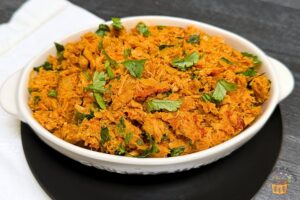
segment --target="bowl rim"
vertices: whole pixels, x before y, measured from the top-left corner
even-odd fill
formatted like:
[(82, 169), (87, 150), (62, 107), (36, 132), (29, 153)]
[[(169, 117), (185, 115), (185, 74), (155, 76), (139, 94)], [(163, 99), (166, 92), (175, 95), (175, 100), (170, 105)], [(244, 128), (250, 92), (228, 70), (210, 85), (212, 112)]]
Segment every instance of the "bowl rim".
[[(53, 44), (42, 51), (29, 62), (23, 70), (21, 76), (19, 83), (17, 100), (19, 112), (25, 120), (39, 137), (42, 137), (59, 147), (65, 149), (70, 152), (95, 160), (103, 161), (112, 163), (143, 166), (147, 165), (151, 166), (156, 165), (164, 165), (184, 163), (190, 162), (219, 154), (245, 141), (247, 141), (259, 131), (270, 117), (275, 108), (278, 103), (279, 93), (278, 83), (276, 81), (272, 81), (272, 94), (270, 95), (269, 102), (265, 110), (264, 110), (256, 121), (247, 128), (232, 138), (224, 142), (210, 148), (193, 153), (175, 157), (159, 158), (140, 158), (121, 156), (103, 153), (86, 149), (67, 142), (57, 137), (47, 130), (34, 119), (27, 104), (24, 100), (25, 95), (26, 97), (29, 74), (37, 60), (44, 54), (54, 48)], [(123, 23), (131, 20), (137, 23), (140, 21), (158, 19), (183, 23), (187, 25), (193, 25), (203, 30), (210, 29), (217, 32), (221, 32), (223, 36), (226, 35), (241, 43), (246, 45), (258, 55), (264, 64), (265, 68), (269, 68), (269, 73), (268, 75), (271, 80), (275, 80), (276, 75), (265, 53), (253, 43), (239, 35), (224, 29), (202, 22), (194, 20), (176, 17), (152, 15), (147, 16), (135, 16), (120, 18)], [(65, 36), (58, 41), (65, 41), (69, 38), (76, 35), (85, 33), (97, 28), (99, 24), (95, 24), (86, 28)], [(110, 20), (104, 24), (111, 24)]]

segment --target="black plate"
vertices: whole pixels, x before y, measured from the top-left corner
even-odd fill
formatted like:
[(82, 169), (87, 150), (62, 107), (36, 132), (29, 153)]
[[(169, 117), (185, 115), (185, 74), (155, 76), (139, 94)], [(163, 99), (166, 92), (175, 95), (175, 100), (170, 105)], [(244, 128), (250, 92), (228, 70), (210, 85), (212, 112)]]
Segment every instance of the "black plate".
[(66, 157), (60, 154), (46, 145), (36, 136), (28, 125), (23, 123), (21, 127), (23, 147), (29, 165), (34, 175), (40, 184), (50, 197), (57, 199), (99, 199), (108, 200), (112, 199), (119, 200), (123, 199), (134, 200), (146, 200), (150, 199), (161, 200), (168, 199), (172, 200), (177, 199), (193, 199), (197, 200), (204, 199), (250, 199), (257, 192), (264, 182), (271, 171), (280, 150), (282, 135), (282, 126), (280, 110), (277, 108), (263, 129), (251, 140), (245, 145), (227, 157), (216, 162), (200, 168), (184, 172), (173, 174), (151, 175), (147, 176), (139, 175), (123, 175), (108, 172), (85, 166)]

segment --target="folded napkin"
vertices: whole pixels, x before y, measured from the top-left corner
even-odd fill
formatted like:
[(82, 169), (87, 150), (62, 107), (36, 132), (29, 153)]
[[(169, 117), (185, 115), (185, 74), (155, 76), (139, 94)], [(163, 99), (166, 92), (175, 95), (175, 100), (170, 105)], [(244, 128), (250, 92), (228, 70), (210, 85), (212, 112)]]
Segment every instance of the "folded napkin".
[[(23, 67), (38, 53), (60, 38), (68, 34), (92, 25), (101, 23), (103, 20), (83, 9), (64, 0), (29, 0), (18, 9), (8, 23), (0, 25), (0, 84), (14, 72)], [(20, 121), (7, 114), (0, 108), (0, 186), (1, 190), (0, 195), (0, 199), (20, 199), (24, 200), (28, 199), (32, 200), (37, 199), (50, 199), (41, 188), (33, 176), (26, 161), (23, 151), (20, 134)]]

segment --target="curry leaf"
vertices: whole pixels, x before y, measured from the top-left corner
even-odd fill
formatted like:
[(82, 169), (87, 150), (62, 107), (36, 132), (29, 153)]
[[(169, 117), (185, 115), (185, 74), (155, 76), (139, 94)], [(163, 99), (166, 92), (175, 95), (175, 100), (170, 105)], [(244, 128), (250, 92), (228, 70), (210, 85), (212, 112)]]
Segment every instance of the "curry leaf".
[(139, 78), (141, 77), (144, 70), (144, 65), (146, 61), (147, 60), (144, 59), (140, 60), (127, 60), (123, 62), (123, 63), (125, 67), (133, 77)]
[(174, 67), (175, 67), (182, 71), (186, 71), (186, 70), (194, 65), (198, 62), (199, 58), (200, 57), (198, 53), (194, 52), (182, 59), (176, 59), (172, 61), (173, 68)]
[(179, 100), (163, 100), (154, 99), (147, 101), (147, 111), (149, 112), (153, 111), (166, 110), (172, 112), (177, 111), (180, 107), (182, 102)]

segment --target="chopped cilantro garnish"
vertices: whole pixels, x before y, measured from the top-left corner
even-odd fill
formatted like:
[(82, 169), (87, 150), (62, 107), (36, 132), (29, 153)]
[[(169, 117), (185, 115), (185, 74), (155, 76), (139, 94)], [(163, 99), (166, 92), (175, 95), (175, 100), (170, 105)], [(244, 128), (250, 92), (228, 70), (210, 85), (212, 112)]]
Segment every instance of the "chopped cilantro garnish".
[(144, 65), (146, 61), (147, 60), (143, 59), (141, 60), (127, 60), (123, 62), (123, 63), (125, 67), (133, 77), (140, 78), (141, 78), (142, 74), (144, 70)]
[(120, 18), (113, 18), (115, 17), (111, 18), (111, 19), (113, 23), (112, 24), (113, 28), (117, 29), (118, 30), (122, 29), (123, 28), (123, 24), (122, 26)]
[(126, 133), (124, 140), (126, 145), (128, 145), (129, 144), (131, 139), (132, 139), (133, 135), (133, 133), (131, 132), (127, 132), (129, 133)]
[(149, 36), (150, 34), (150, 32), (148, 26), (146, 26), (143, 22), (139, 22), (136, 26), (137, 31), (142, 35), (145, 36)]
[(255, 67), (250, 67), (250, 68), (243, 72), (240, 73), (243, 74), (245, 76), (255, 76), (257, 73), (255, 69), (253, 68)]
[(109, 61), (108, 60), (104, 63), (106, 64), (104, 65), (108, 75), (110, 79), (114, 79), (114, 75)]
[(123, 54), (126, 60), (130, 55), (131, 57), (131, 49), (129, 48), (127, 49), (125, 49), (123, 53)]
[(99, 45), (98, 43), (98, 47), (103, 54), (110, 63), (112, 65), (115, 67), (117, 67), (118, 63), (108, 55), (103, 46), (103, 40), (100, 40)]
[(103, 145), (108, 141), (110, 140), (109, 129), (106, 127), (102, 127), (101, 130), (100, 134), (101, 138), (101, 144)]
[(200, 36), (198, 35), (190, 35), (187, 41), (188, 43), (195, 44), (199, 44), (200, 40)]
[(107, 32), (110, 32), (110, 29), (108, 25), (104, 24), (100, 24), (96, 32), (96, 34), (100, 36), (101, 37), (105, 36)]
[(190, 54), (189, 55), (182, 59), (176, 59), (172, 61), (172, 66), (177, 68), (182, 71), (186, 71), (187, 69), (191, 67), (197, 63), (200, 57), (198, 53), (194, 52)]
[(55, 90), (51, 90), (48, 92), (48, 96), (51, 97), (57, 97), (57, 91)]
[(253, 62), (254, 66), (258, 66), (262, 63), (259, 59), (258, 56), (255, 55), (247, 52), (241, 52), (241, 53), (243, 56), (251, 58)]
[(233, 64), (231, 61), (224, 57), (223, 56), (220, 60), (226, 63), (231, 65), (232, 64)]
[(171, 157), (179, 156), (180, 155), (184, 152), (185, 148), (184, 146), (181, 146), (171, 149), (170, 156), (171, 154)]
[(63, 54), (65, 49), (63, 45), (60, 44), (55, 42), (56, 43), (54, 43), (56, 48), (57, 54), (57, 60), (60, 61), (63, 59)]
[(225, 97), (227, 92), (236, 90), (236, 85), (235, 83), (231, 83), (226, 81), (222, 79), (218, 81), (214, 90), (212, 94), (213, 95), (208, 94), (204, 94), (202, 95), (202, 99), (205, 101), (209, 101), (215, 103), (220, 103)]
[(159, 50), (162, 50), (166, 48), (173, 47), (175, 46), (173, 45), (161, 44), (163, 45), (159, 45)]
[(172, 112), (177, 111), (180, 107), (182, 102), (179, 100), (165, 100), (154, 99), (147, 101), (147, 111), (149, 112), (153, 111), (166, 110)]

